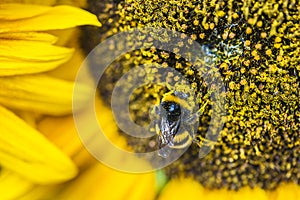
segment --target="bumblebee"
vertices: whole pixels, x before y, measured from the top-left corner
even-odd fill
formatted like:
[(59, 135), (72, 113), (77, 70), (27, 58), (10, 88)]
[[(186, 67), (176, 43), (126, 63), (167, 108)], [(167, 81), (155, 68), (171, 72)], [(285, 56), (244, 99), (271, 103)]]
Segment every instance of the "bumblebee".
[[(158, 155), (165, 158), (168, 157), (172, 149), (182, 149), (188, 147), (195, 139), (195, 133), (197, 130), (197, 121), (199, 118), (200, 110), (194, 113), (193, 112), (192, 105), (188, 103), (188, 95), (181, 92), (175, 92), (169, 92), (164, 95), (159, 104), (159, 105), (154, 107), (156, 117), (155, 124), (155, 130), (157, 135), (158, 149), (159, 147)], [(201, 110), (205, 109), (203, 106)]]

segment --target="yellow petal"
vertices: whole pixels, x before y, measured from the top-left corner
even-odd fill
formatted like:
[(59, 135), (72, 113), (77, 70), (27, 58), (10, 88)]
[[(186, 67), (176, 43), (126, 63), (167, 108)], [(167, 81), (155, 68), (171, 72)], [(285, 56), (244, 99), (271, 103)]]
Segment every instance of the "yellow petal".
[[(15, 20), (2, 20), (0, 24), (0, 32), (11, 32), (32, 31), (42, 31), (49, 30), (62, 29), (69, 28), (82, 25), (88, 25), (101, 26), (101, 25), (96, 16), (84, 10), (74, 7), (62, 5), (63, 6), (48, 7), (40, 6), (42, 10), (48, 10), (37, 15), (27, 18)], [(26, 13), (31, 10), (34, 12), (33, 10), (38, 9), (36, 5), (19, 4), (15, 4), (12, 6), (8, 4), (4, 4), (1, 8), (5, 8), (8, 6), (20, 10), (20, 9), (27, 10)], [(14, 11), (11, 11), (10, 15), (14, 15)]]
[(46, 43), (33, 41), (4, 40), (0, 40), (0, 75), (3, 76), (23, 74), (36, 73), (46, 71), (48, 71), (69, 60), (73, 53), (73, 49), (51, 45)]
[(288, 183), (290, 184), (285, 184), (281, 185), (277, 188), (275, 192), (276, 194), (276, 198), (273, 200), (285, 200), (287, 199), (292, 200), (296, 200), (300, 199), (300, 186), (294, 183)]
[(202, 199), (213, 200), (217, 199), (228, 200), (239, 200), (243, 199), (248, 200), (252, 200), (254, 196), (256, 200), (268, 200), (268, 196), (266, 192), (260, 188), (256, 188), (252, 189), (247, 187), (243, 188), (238, 191), (230, 191), (225, 189), (215, 190), (204, 189), (198, 182), (192, 179), (186, 178), (181, 179), (174, 179), (169, 182), (163, 190), (159, 197), (160, 200), (167, 199), (175, 199), (173, 200), (180, 199)]
[[(79, 169), (83, 169), (87, 167), (96, 162), (96, 160), (86, 149), (83, 145), (79, 137), (75, 126), (73, 116), (69, 116), (67, 117), (47, 117), (40, 121), (38, 125), (38, 129), (54, 144), (63, 152), (69, 156), (74, 162)], [(89, 134), (87, 131), (85, 134)]]
[[(22, 40), (35, 41), (44, 42), (48, 43), (53, 44), (57, 41), (57, 37), (53, 35), (47, 33), (37, 32), (20, 32), (16, 33), (0, 33), (0, 36), (1, 40), (4, 39), (4, 41), (8, 39), (9, 40)], [(21, 43), (24, 41), (20, 42)]]
[(109, 168), (101, 164), (97, 164), (85, 172), (68, 187), (63, 193), (60, 199), (67, 200), (82, 199), (97, 200), (102, 199), (119, 200), (123, 199), (136, 200), (144, 199), (147, 200), (154, 199), (155, 193), (155, 188), (154, 190), (155, 182), (154, 173), (142, 174), (131, 174), (117, 171)]
[[(63, 80), (43, 75), (27, 75), (25, 76), (0, 77), (0, 103), (6, 106), (11, 108), (30, 111), (40, 113), (55, 115), (60, 115), (67, 114), (72, 112), (72, 104), (73, 82)], [(79, 91), (80, 95), (78, 101), (83, 103), (79, 105), (83, 105), (87, 100), (86, 94), (90, 92), (90, 88), (84, 85), (79, 85)]]
[[(40, 131), (53, 143), (58, 147), (65, 153), (74, 160), (75, 164), (80, 168), (85, 168), (96, 161), (96, 160), (86, 149), (83, 145), (76, 128), (74, 121), (73, 116), (69, 116), (67, 117), (47, 117), (40, 121), (37, 126)], [(100, 121), (102, 130), (108, 139), (115, 145), (125, 150), (129, 150), (126, 140), (123, 137), (119, 136), (117, 126), (115, 125), (111, 110), (109, 108), (105, 107), (103, 102), (97, 97), (95, 104), (98, 117)], [(93, 138), (98, 131), (98, 127), (91, 126), (86, 128), (84, 133), (86, 138)], [(104, 144), (106, 141), (97, 141), (103, 145), (98, 145), (99, 151), (108, 151)], [(107, 152), (107, 156), (117, 159), (122, 155), (118, 154), (114, 155), (115, 152)], [(82, 120), (90, 121), (90, 116), (83, 116)]]
[(231, 192), (232, 196), (232, 200), (242, 200), (240, 199), (247, 200), (253, 200), (254, 196), (255, 198), (255, 200), (269, 200), (269, 198), (267, 194), (263, 189), (259, 188), (253, 188), (253, 189), (249, 187), (244, 187), (237, 191), (233, 191)]
[(45, 60), (40, 62), (27, 60), (15, 59), (9, 58), (1, 59), (0, 57), (0, 76), (5, 76), (20, 75), (37, 73), (45, 71), (48, 71), (55, 68), (69, 59), (69, 57), (65, 57), (65, 58), (59, 60), (55, 60), (49, 61)]
[(206, 195), (205, 195), (203, 187), (197, 182), (195, 180), (188, 178), (180, 178), (176, 179), (172, 179), (164, 188), (159, 196), (159, 200), (170, 200), (168, 199), (177, 200), (187, 199), (192, 200), (206, 199)]
[(142, 175), (139, 175), (140, 177), (135, 183), (133, 187), (128, 191), (128, 200), (141, 200), (139, 199), (148, 200), (154, 200), (156, 190), (154, 188), (155, 180), (153, 175), (151, 174), (148, 175), (146, 174)]
[(52, 183), (64, 181), (74, 177), (77, 173), (77, 169), (70, 159), (53, 145), (37, 131), (29, 126), (23, 121), (11, 112), (3, 107), (1, 105), (0, 110), (0, 161), (0, 165), (17, 173), (18, 173), (24, 177), (38, 183)]
[(231, 194), (232, 196), (232, 191), (228, 191), (227, 189), (221, 189), (215, 190), (205, 189), (204, 193), (205, 195), (205, 199), (208, 200), (216, 200), (220, 199), (221, 200), (232, 200)]
[(18, 4), (10, 3), (12, 4), (0, 4), (0, 19), (3, 20), (14, 20), (18, 19), (29, 18), (34, 16), (39, 15), (48, 11), (52, 8), (51, 7), (38, 5), (34, 5)]
[[(75, 49), (75, 51), (72, 56), (69, 60), (53, 70), (47, 72), (47, 74), (60, 78), (62, 78), (66, 80), (74, 80), (78, 72), (79, 67), (83, 64), (83, 60), (85, 59), (85, 56), (80, 47), (79, 43), (80, 31), (78, 27), (74, 28), (65, 30), (55, 31), (55, 33), (54, 34), (59, 36), (59, 41), (57, 42), (61, 45), (71, 47)], [(86, 70), (87, 69), (89, 67), (85, 66)], [(92, 77), (91, 80), (93, 80)]]
[(0, 199), (3, 200), (8, 200), (17, 199), (32, 188), (34, 185), (32, 182), (11, 171), (4, 168), (1, 169), (0, 178)]
[(27, 125), (31, 126), (31, 127), (36, 129), (37, 125), (36, 127), (37, 120), (42, 116), (39, 114), (38, 114), (26, 111), (19, 110), (17, 111), (13, 112), (23, 120), (25, 121)]
[(20, 200), (55, 200), (57, 195), (61, 190), (63, 188), (64, 184), (56, 184), (54, 185), (35, 185), (31, 190), (27, 191), (26, 192), (26, 193), (15, 199)]
[(38, 0), (1, 0), (1, 2), (6, 3), (19, 3), (30, 4), (45, 5), (49, 5), (47, 6), (54, 5), (71, 5), (76, 7), (85, 8), (87, 7), (87, 0), (42, 0), (44, 1)]
[(71, 157), (75, 154), (83, 147), (80, 139), (77, 133), (73, 118), (72, 116), (67, 116), (69, 117), (47, 117), (40, 121), (38, 125), (38, 130), (39, 130), (52, 142), (64, 152)]
[(40, 185), (34, 184), (29, 180), (24, 178), (16, 173), (13, 172), (4, 168), (2, 170), (1, 168), (0, 179), (0, 199), (3, 200), (38, 200), (51, 199), (55, 199), (54, 197), (56, 196), (63, 187), (63, 184)]
[(59, 0), (43, 0), (45, 1), (37, 0), (2, 0), (0, 1), (4, 4), (5, 2), (6, 4), (11, 3), (15, 3), (13, 4), (17, 3), (30, 4), (45, 5), (54, 5), (58, 2), (56, 1), (61, 1)]
[(60, 46), (74, 47), (75, 45), (72, 44), (76, 44), (79, 48), (80, 46), (80, 44), (79, 39), (80, 41), (81, 32), (80, 27), (74, 27), (70, 28), (57, 30), (50, 30), (46, 32), (52, 35), (56, 35), (54, 36), (58, 37), (58, 41), (55, 44), (59, 46)]
[(59, 0), (59, 2), (60, 4), (71, 5), (78, 7), (85, 8), (87, 7), (87, 0)]

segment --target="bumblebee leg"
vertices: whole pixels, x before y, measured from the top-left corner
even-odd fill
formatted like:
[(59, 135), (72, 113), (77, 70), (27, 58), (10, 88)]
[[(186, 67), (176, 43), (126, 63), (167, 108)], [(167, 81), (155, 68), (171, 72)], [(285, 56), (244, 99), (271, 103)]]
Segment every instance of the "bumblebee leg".
[(149, 131), (152, 133), (154, 133), (159, 134), (160, 130), (159, 127), (158, 123), (159, 125), (159, 117), (160, 113), (159, 108), (156, 104), (149, 112), (150, 123), (148, 127), (149, 127)]
[(207, 107), (208, 101), (206, 101), (199, 109), (197, 112), (199, 117), (200, 116), (204, 113), (204, 112), (206, 105)]
[(159, 132), (158, 127), (158, 121), (156, 120), (151, 120), (151, 121), (148, 127), (149, 132), (152, 133), (158, 134), (159, 133), (158, 130)]

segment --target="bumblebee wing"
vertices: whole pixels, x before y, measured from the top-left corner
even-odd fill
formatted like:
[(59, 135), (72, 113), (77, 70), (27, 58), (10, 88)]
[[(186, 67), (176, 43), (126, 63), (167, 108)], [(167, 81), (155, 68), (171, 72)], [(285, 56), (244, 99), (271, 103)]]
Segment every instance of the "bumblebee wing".
[(173, 137), (178, 131), (180, 124), (181, 120), (180, 119), (173, 122), (169, 122), (165, 117), (162, 117), (161, 124), (161, 131), (163, 135), (167, 137), (171, 137), (171, 136)]

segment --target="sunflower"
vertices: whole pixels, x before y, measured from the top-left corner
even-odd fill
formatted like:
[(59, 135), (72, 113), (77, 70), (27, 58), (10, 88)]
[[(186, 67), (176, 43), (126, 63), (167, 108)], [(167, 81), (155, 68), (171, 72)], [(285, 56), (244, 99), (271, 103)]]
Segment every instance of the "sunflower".
[[(1, 199), (183, 199), (249, 199), (254, 196), (259, 199), (300, 199), (298, 150), (299, 144), (299, 108), (298, 104), (299, 92), (299, 6), (296, 1), (265, 2), (215, 1), (210, 2), (190, 1), (127, 1), (89, 1), (89, 9), (96, 14), (104, 26), (99, 29), (88, 29), (81, 42), (87, 53), (96, 45), (116, 33), (136, 27), (150, 26), (171, 28), (186, 34), (201, 44), (209, 57), (219, 68), (226, 85), (227, 109), (228, 115), (223, 119), (226, 123), (221, 132), (221, 136), (211, 153), (202, 159), (198, 158), (199, 146), (193, 144), (181, 158), (166, 168), (153, 173), (133, 174), (116, 171), (101, 164), (86, 151), (78, 137), (71, 111), (73, 81), (78, 68), (84, 58), (77, 43), (78, 32), (73, 30), (57, 30), (85, 24), (100, 26), (96, 19), (85, 11), (64, 6), (48, 6), (9, 4), (1, 5), (2, 11), (3, 33), (0, 38), (3, 43), (3, 59), (1, 81), (1, 127), (4, 127), (0, 154), (1, 175), (0, 179)], [(113, 116), (107, 106), (114, 81), (120, 76), (119, 68), (111, 68), (116, 70), (108, 70), (107, 75), (99, 86), (100, 98), (96, 102), (98, 120), (104, 123), (103, 128), (111, 141), (123, 149), (141, 151), (156, 148), (152, 140), (139, 141), (123, 135), (114, 122)], [(129, 70), (134, 65), (149, 61), (159, 63), (176, 64), (180, 72), (193, 80), (200, 80), (193, 76), (193, 70), (187, 70), (191, 65), (166, 52), (147, 50), (130, 52), (112, 64)], [(132, 118), (139, 124), (146, 124), (148, 119), (144, 116), (156, 97), (163, 99), (165, 94), (171, 94), (163, 89), (152, 86), (134, 92), (131, 101)], [(208, 105), (202, 115), (199, 127), (199, 144), (201, 144), (210, 114), (211, 103), (205, 94), (205, 88), (201, 89), (201, 85), (194, 84), (201, 92)], [(107, 151), (105, 145), (98, 148), (108, 156), (119, 158), (120, 156)], [(89, 88), (82, 85), (82, 101), (84, 105)], [(242, 101), (242, 94), (248, 91), (247, 101)], [(86, 134), (92, 134), (96, 131), (87, 129)], [(77, 48), (75, 53), (65, 46)], [(60, 1), (52, 4), (71, 3), (67, 1)], [(69, 16), (67, 21), (61, 16)]]
[[(63, 5), (57, 6), (45, 6), (34, 4), (20, 4), (12, 2), (5, 3), (1, 1), (0, 6), (0, 83), (1, 87), (0, 104), (1, 131), (0, 160), (1, 172), (0, 179), (1, 189), (0, 199), (16, 199), (38, 184), (44, 185), (64, 182), (76, 176), (78, 172), (77, 167), (71, 159), (51, 142), (40, 132), (36, 128), (36, 122), (44, 115), (60, 116), (70, 114), (72, 110), (72, 98), (73, 82), (54, 76), (54, 69), (68, 61), (74, 53), (74, 48), (66, 47), (59, 45), (64, 43), (62, 36), (71, 35), (77, 31), (73, 27), (84, 25), (100, 26), (99, 22), (95, 16), (84, 10), (75, 7)], [(82, 101), (85, 102), (84, 93), (90, 89), (86, 86), (81, 85)]]
[[(281, 199), (289, 196), (290, 200), (299, 198), (299, 179), (300, 175), (299, 156), (299, 115), (300, 111), (299, 104), (299, 44), (299, 11), (300, 5), (298, 1), (262, 1), (258, 2), (250, 1), (176, 1), (144, 1), (126, 0), (118, 2), (103, 1), (101, 5), (94, 1), (89, 2), (89, 8), (91, 12), (96, 13), (103, 25), (100, 29), (87, 29), (86, 33), (92, 38), (87, 42), (81, 42), (87, 53), (97, 44), (117, 33), (143, 27), (154, 27), (171, 29), (187, 35), (191, 41), (197, 41), (203, 48), (204, 55), (219, 72), (225, 85), (226, 92), (222, 95), (226, 97), (225, 108), (228, 114), (222, 118), (224, 125), (217, 141), (213, 143), (211, 152), (202, 159), (198, 159), (199, 145), (211, 145), (205, 142), (205, 133), (208, 128), (212, 105), (209, 95), (209, 90), (198, 76), (191, 64), (176, 55), (179, 49), (174, 48), (172, 53), (153, 48), (136, 50), (118, 58), (106, 72), (106, 76), (100, 81), (99, 87), (100, 95), (106, 103), (110, 103), (111, 93), (118, 79), (135, 66), (142, 65), (146, 63), (157, 63), (175, 68), (193, 84), (202, 101), (209, 103), (199, 120), (199, 126), (196, 134), (197, 142), (193, 143), (182, 157), (163, 170), (169, 181), (158, 195), (158, 199), (179, 199), (183, 198), (198, 199), (202, 198), (215, 199), (249, 199), (253, 196), (259, 199)], [(130, 102), (131, 116), (136, 123), (144, 125), (149, 123), (148, 111), (157, 97), (163, 101), (166, 93), (174, 92), (150, 84), (134, 91)], [(157, 146), (152, 138), (147, 140), (125, 136), (128, 143), (136, 152), (155, 150)], [(121, 40), (111, 46), (116, 49), (122, 47)], [(185, 46), (179, 41), (176, 45)], [(130, 85), (132, 77), (127, 79)], [(101, 64), (101, 59), (95, 60)], [(95, 67), (91, 70), (97, 71)]]

